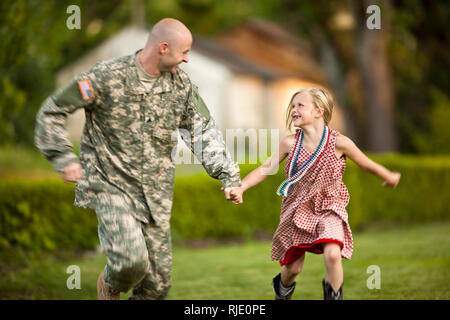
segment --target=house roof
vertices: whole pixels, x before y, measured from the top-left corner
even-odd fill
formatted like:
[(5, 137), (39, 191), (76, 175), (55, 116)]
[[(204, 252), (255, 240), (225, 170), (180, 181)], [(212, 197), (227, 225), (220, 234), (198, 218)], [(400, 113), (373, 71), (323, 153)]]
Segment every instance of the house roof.
[(215, 41), (196, 35), (194, 35), (194, 39), (192, 49), (227, 66), (234, 73), (254, 75), (269, 81), (287, 75), (283, 72), (279, 72), (253, 62), (237, 54), (228, 48)]
[(327, 83), (323, 70), (315, 56), (314, 51), (309, 43), (285, 29), (278, 24), (266, 20), (256, 19), (250, 19), (240, 24), (228, 31), (218, 36), (215, 40), (219, 43), (244, 59), (273, 72), (300, 78), (323, 84)]

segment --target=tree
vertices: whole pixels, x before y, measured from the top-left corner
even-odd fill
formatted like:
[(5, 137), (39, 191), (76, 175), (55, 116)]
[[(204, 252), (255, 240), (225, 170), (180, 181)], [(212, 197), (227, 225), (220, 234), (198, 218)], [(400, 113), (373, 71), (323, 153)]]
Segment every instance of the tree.
[(388, 1), (384, 1), (382, 5), (378, 0), (376, 9), (381, 7), (381, 29), (369, 29), (367, 23), (367, 8), (375, 1), (367, 1), (353, 0), (352, 2), (354, 9), (353, 11), (356, 22), (356, 31), (357, 35), (355, 45), (355, 54), (364, 91), (364, 102), (366, 108), (367, 145), (367, 149), (374, 152), (391, 152), (397, 150), (397, 141), (395, 123), (394, 96), (391, 70), (387, 54), (387, 39), (389, 30), (388, 9), (389, 11)]

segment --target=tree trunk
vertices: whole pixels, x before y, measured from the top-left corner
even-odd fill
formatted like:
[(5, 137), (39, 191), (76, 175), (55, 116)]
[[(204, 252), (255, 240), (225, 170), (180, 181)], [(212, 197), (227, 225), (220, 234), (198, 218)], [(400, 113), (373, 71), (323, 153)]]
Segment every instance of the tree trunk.
[[(373, 152), (391, 152), (397, 150), (397, 139), (395, 129), (395, 120), (394, 97), (390, 65), (389, 64), (386, 50), (388, 26), (387, 12), (388, 8), (385, 1), (382, 7), (381, 2), (353, 0), (355, 18), (357, 25), (356, 58), (364, 90), (365, 107), (367, 112), (367, 150)], [(366, 20), (371, 15), (366, 13), (366, 9), (371, 4), (377, 4), (381, 10), (381, 29), (369, 29), (366, 24)]]

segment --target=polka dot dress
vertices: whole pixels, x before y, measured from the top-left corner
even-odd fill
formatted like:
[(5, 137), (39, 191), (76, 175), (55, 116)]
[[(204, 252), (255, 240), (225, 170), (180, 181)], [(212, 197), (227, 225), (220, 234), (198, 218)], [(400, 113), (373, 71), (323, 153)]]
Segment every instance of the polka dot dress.
[[(337, 159), (335, 155), (335, 146), (336, 138), (339, 132), (328, 128), (328, 139), (323, 151), (314, 162), (301, 179), (292, 185), (289, 194), (283, 198), (279, 225), (274, 235), (272, 245), (272, 260), (279, 260), (281, 265), (290, 264), (303, 255), (305, 251), (316, 253), (323, 253), (322, 243), (337, 243), (341, 248), (341, 254), (343, 258), (350, 259), (353, 251), (353, 244), (352, 233), (348, 221), (348, 215), (345, 208), (349, 201), (349, 193), (342, 180), (346, 165), (345, 156)], [(294, 155), (294, 150), (300, 137), (301, 129), (297, 129), (296, 142), (290, 151), (286, 160), (285, 175), (289, 178), (289, 167)], [(314, 154), (301, 147), (296, 166), (301, 166)]]

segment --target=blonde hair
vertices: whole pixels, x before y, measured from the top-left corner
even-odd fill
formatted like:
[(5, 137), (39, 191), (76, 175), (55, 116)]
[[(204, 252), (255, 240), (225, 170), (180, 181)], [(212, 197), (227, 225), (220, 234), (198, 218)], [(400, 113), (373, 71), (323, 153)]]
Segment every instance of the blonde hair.
[(317, 108), (323, 111), (323, 118), (327, 126), (330, 120), (331, 120), (333, 108), (334, 108), (335, 104), (334, 100), (332, 96), (326, 89), (314, 87), (309, 88), (305, 88), (300, 90), (293, 94), (291, 98), (288, 106), (286, 110), (285, 118), (285, 122), (287, 129), (291, 130), (292, 123), (292, 119), (291, 115), (292, 109), (292, 103), (294, 99), (298, 94), (306, 92), (309, 93), (312, 98), (313, 103), (315, 108)]

